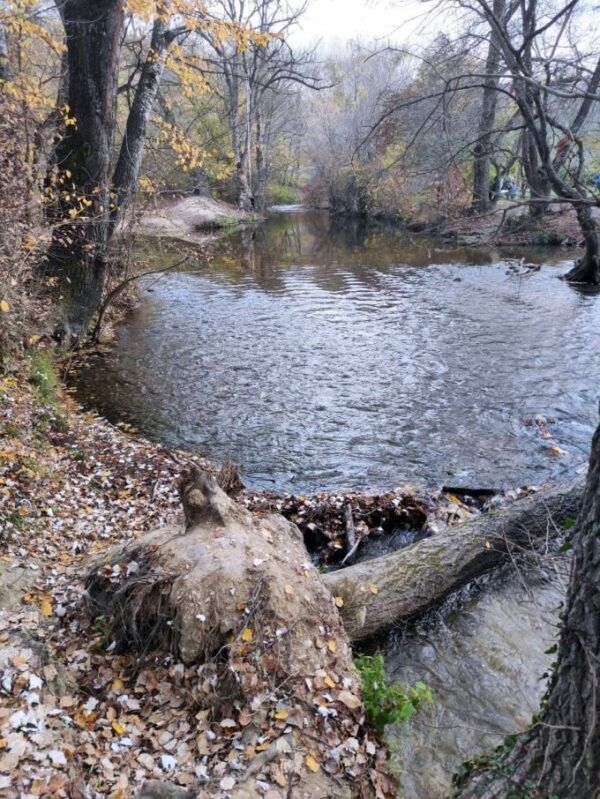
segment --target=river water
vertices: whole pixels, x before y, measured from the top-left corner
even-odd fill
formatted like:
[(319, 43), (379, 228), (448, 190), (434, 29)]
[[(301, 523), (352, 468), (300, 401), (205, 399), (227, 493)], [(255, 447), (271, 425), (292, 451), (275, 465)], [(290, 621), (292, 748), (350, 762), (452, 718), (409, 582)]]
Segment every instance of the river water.
[(394, 634), (384, 644), (383, 651), (390, 681), (404, 684), (425, 681), (434, 692), (434, 702), (418, 711), (409, 722), (387, 730), (393, 753), (392, 761), (399, 775), (400, 786), (399, 799), (447, 799), (451, 794), (451, 778), (461, 764), (479, 755), (493, 751), (505, 737), (525, 730), (538, 710), (546, 685), (546, 675), (556, 656), (551, 650), (556, 642), (560, 607), (564, 599), (568, 580), (569, 558), (564, 556), (547, 557), (532, 567), (504, 570), (475, 592), (469, 587), (465, 601), (446, 606), (403, 633)]
[[(291, 491), (353, 487), (389, 487), (410, 479), (510, 486), (556, 478), (585, 459), (597, 410), (600, 369), (600, 296), (579, 292), (558, 279), (574, 253), (549, 250), (527, 251), (527, 259), (543, 267), (522, 277), (513, 272), (520, 253), (458, 249), (384, 230), (366, 231), (352, 224), (333, 226), (325, 213), (275, 213), (261, 229), (232, 235), (218, 245), (208, 266), (147, 281), (140, 305), (119, 328), (118, 342), (108, 355), (89, 363), (78, 378), (78, 396), (113, 420), (126, 420), (151, 437), (171, 445), (198, 450), (217, 461), (231, 458), (241, 465), (245, 480), (253, 486)], [(144, 248), (150, 266), (168, 265), (179, 259), (172, 246), (153, 240)], [(551, 442), (528, 420), (537, 415), (549, 418)], [(550, 453), (554, 443), (566, 452), (557, 458)]]

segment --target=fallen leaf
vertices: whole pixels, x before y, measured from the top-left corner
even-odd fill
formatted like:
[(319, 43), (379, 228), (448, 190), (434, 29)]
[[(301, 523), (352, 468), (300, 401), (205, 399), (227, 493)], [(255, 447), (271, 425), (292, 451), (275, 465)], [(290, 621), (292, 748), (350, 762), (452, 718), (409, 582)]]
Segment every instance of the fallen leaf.
[(40, 605), (40, 609), (42, 613), (46, 618), (52, 615), (52, 602), (49, 596), (44, 596)]
[(327, 646), (330, 652), (335, 653), (337, 648), (337, 642), (333, 639), (331, 639), (327, 641)]
[(309, 754), (305, 759), (305, 763), (307, 767), (311, 772), (316, 773), (320, 771), (320, 765), (313, 756)]
[(339, 692), (337, 697), (338, 701), (342, 702), (345, 706), (352, 710), (357, 709), (363, 704), (360, 699), (349, 691), (347, 690), (343, 690)]
[(251, 641), (253, 638), (253, 631), (252, 629), (247, 627), (243, 631), (241, 637), (242, 641), (246, 643)]
[(5, 300), (1, 300), (3, 301), (0, 301), (0, 310), (4, 313), (8, 313), (10, 309), (9, 303)]
[(111, 724), (112, 729), (119, 735), (121, 735), (125, 733), (126, 732), (126, 728), (124, 727), (116, 721), (113, 721)]
[(379, 589), (377, 585), (375, 584), (370, 584), (369, 587), (370, 592), (375, 595), (379, 593)]
[(335, 605), (339, 608), (343, 607), (344, 605), (344, 601), (342, 597), (340, 596), (336, 596), (335, 598), (334, 596)]

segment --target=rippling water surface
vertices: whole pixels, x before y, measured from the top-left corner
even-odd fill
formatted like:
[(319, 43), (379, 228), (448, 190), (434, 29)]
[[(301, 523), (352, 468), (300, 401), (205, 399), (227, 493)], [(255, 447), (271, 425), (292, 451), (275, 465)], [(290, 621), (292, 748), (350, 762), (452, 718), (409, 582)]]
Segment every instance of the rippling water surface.
[[(79, 396), (112, 419), (132, 421), (145, 433), (168, 444), (199, 450), (215, 460), (231, 458), (238, 462), (251, 485), (297, 491), (320, 488), (389, 486), (411, 478), (506, 485), (547, 480), (585, 460), (595, 419), (600, 373), (600, 296), (580, 292), (557, 279), (574, 253), (549, 250), (525, 253), (543, 268), (521, 278), (508, 268), (522, 253), (459, 250), (385, 231), (367, 232), (352, 225), (332, 227), (326, 215), (317, 213), (274, 214), (262, 229), (235, 235), (220, 243), (210, 265), (193, 274), (180, 272), (145, 285), (140, 306), (120, 328), (118, 342), (109, 354), (91, 362), (78, 376)], [(176, 261), (169, 246), (152, 242), (146, 247), (153, 265)], [(549, 418), (549, 441), (529, 419), (537, 414)], [(566, 453), (552, 456), (554, 443)]]

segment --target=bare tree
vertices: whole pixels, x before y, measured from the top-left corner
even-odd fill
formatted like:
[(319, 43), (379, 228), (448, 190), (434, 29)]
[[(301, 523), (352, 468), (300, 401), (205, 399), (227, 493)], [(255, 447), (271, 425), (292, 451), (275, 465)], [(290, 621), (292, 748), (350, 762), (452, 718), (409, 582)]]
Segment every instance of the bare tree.
[(263, 36), (246, 48), (235, 42), (225, 42), (207, 32), (203, 37), (209, 49), (205, 73), (209, 79), (221, 79), (216, 85), (222, 96), (230, 129), (235, 168), (235, 192), (238, 205), (244, 210), (263, 211), (268, 168), (270, 138), (268, 134), (274, 106), (274, 95), (291, 95), (294, 87), (303, 86), (316, 89), (322, 85), (312, 51), (295, 52), (289, 41), (289, 34), (298, 23), (306, 9), (307, 3), (291, 3), (286, 0), (216, 0), (216, 14), (232, 23), (248, 28)]
[[(498, 90), (499, 79), (498, 75), (502, 61), (498, 38), (498, 32), (493, 28), (490, 32), (485, 71), (489, 78), (483, 86), (481, 113), (478, 128), (478, 139), (474, 148), (473, 171), (473, 193), (472, 210), (477, 213), (488, 211), (493, 207), (495, 198), (490, 186), (490, 170), (491, 162), (494, 152), (494, 133), (496, 126), (496, 115), (499, 95)], [(506, 11), (506, 0), (493, 0), (493, 10), (496, 17), (504, 23)]]

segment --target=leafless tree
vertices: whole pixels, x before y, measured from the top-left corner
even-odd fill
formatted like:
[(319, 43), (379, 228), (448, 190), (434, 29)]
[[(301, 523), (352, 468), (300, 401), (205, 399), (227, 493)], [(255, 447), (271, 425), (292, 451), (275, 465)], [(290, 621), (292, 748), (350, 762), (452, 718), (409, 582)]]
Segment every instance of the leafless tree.
[(263, 211), (268, 169), (272, 113), (277, 104), (274, 95), (291, 96), (295, 87), (321, 88), (322, 84), (313, 51), (295, 51), (289, 40), (289, 36), (307, 8), (307, 3), (294, 3), (283, 0), (216, 0), (214, 7), (220, 17), (264, 35), (266, 40), (243, 48), (234, 42), (225, 42), (207, 32), (203, 37), (208, 49), (205, 73), (221, 94), (230, 128), (235, 167), (235, 192), (238, 205), (244, 210)]

